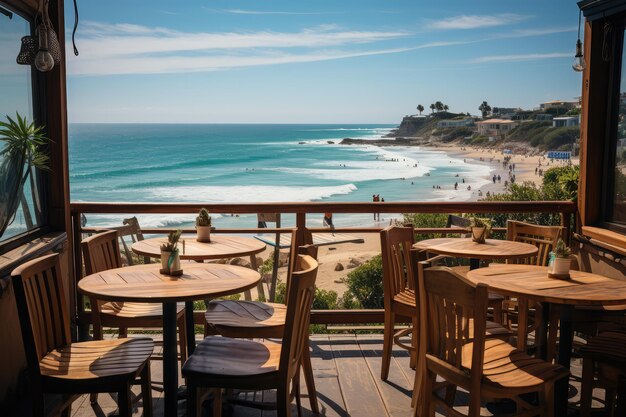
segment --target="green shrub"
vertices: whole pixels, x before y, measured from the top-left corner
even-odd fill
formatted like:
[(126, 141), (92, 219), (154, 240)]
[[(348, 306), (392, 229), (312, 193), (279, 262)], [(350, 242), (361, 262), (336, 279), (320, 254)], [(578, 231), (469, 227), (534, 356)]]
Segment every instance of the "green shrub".
[(580, 128), (572, 126), (573, 127), (564, 127), (554, 128), (544, 136), (543, 141), (544, 146), (548, 149), (558, 149), (565, 145), (570, 145), (574, 143), (580, 134)]
[(383, 297), (383, 272), (382, 259), (381, 255), (377, 255), (370, 260), (361, 265), (348, 274), (346, 282), (348, 288), (342, 300), (344, 308), (348, 308), (347, 306), (369, 309), (383, 308), (384, 304)]
[[(416, 228), (440, 228), (446, 227), (447, 223), (448, 215), (441, 213), (403, 213), (403, 224), (412, 224)], [(433, 234), (416, 234), (416, 241), (433, 238), (441, 236)]]
[[(316, 287), (314, 299), (312, 305), (312, 309), (323, 310), (331, 310), (339, 308), (339, 298), (336, 291), (321, 289)], [(286, 303), (286, 285), (283, 281), (278, 281), (276, 290), (275, 303)]]
[(471, 139), (470, 143), (473, 145), (478, 145), (483, 144), (488, 142), (488, 138), (486, 136), (482, 135), (478, 135)]

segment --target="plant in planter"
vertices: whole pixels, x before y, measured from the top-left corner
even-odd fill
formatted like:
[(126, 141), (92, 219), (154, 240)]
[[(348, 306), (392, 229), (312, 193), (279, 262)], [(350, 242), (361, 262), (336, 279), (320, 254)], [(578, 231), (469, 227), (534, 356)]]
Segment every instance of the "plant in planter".
[(470, 223), (472, 235), (472, 241), (479, 243), (485, 243), (485, 242), (491, 231), (492, 227), (491, 220), (487, 218), (471, 217), (470, 219)]
[(552, 269), (551, 274), (558, 277), (568, 277), (571, 264), (571, 258), (570, 260), (571, 250), (565, 243), (562, 239), (559, 239), (554, 247), (553, 252), (554, 257), (552, 265)]
[[(0, 237), (13, 220), (20, 204), (24, 213), (24, 218), (27, 228), (31, 228), (41, 220), (42, 209), (39, 195), (36, 169), (43, 170), (49, 170), (49, 158), (46, 147), (50, 140), (45, 135), (43, 126), (39, 126), (16, 113), (16, 119), (6, 116), (6, 122), (0, 122)], [(24, 194), (26, 181), (30, 181), (30, 191), (32, 195), (32, 207), (35, 211), (33, 219), (27, 199)]]
[(199, 212), (196, 218), (196, 224), (197, 236), (196, 240), (200, 242), (210, 242), (211, 218), (208, 212), (204, 207)]
[(182, 270), (180, 264), (180, 256), (178, 246), (177, 246), (182, 232), (180, 229), (169, 233), (167, 242), (161, 245), (160, 249), (161, 251), (161, 271), (159, 272), (169, 275), (182, 275)]

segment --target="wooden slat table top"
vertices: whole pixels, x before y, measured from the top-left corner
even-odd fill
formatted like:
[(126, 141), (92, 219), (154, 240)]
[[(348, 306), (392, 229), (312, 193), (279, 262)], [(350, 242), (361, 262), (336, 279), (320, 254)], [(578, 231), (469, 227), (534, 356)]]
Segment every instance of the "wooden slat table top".
[[(194, 260), (198, 261), (203, 260), (218, 259), (253, 255), (262, 252), (266, 247), (265, 243), (256, 239), (237, 236), (226, 236), (212, 235), (209, 243), (198, 242), (195, 235), (183, 235), (178, 245), (180, 253), (180, 258), (184, 260)], [(146, 256), (156, 258), (160, 258), (160, 246), (167, 241), (166, 237), (155, 238), (147, 239), (133, 243), (132, 248), (133, 252), (141, 256)], [(185, 240), (184, 250), (182, 240)]]
[(414, 248), (442, 255), (478, 259), (508, 259), (523, 258), (533, 256), (537, 254), (538, 250), (536, 246), (527, 243), (504, 240), (488, 239), (483, 244), (474, 242), (471, 238), (437, 238), (435, 239), (429, 239), (418, 242), (413, 245)]
[(626, 282), (605, 277), (601, 275), (578, 271), (570, 271), (571, 280), (561, 280), (548, 277), (548, 267), (517, 264), (515, 265), (492, 264), (490, 267), (468, 271), (467, 278), (476, 284), (481, 283), (487, 284), (491, 291), (511, 296), (524, 296), (542, 302), (573, 305), (611, 305), (626, 304)]
[(217, 264), (190, 263), (183, 265), (183, 276), (176, 277), (160, 274), (160, 264), (150, 264), (138, 265), (113, 269), (90, 275), (80, 280), (78, 284), (79, 290), (86, 295), (107, 301), (155, 302), (191, 301), (200, 299), (218, 297), (244, 291), (253, 288), (260, 280), (260, 274), (252, 269), (238, 266)]

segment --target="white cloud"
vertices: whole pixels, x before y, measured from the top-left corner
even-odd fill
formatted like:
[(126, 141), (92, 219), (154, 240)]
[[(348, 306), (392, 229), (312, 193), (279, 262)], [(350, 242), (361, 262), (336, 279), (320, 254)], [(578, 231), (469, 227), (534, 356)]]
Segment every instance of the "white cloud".
[(490, 63), (513, 62), (530, 61), (537, 60), (552, 59), (570, 57), (574, 58), (572, 53), (537, 53), (535, 54), (523, 54), (501, 55), (485, 56), (477, 58), (471, 61), (473, 63)]
[(212, 12), (225, 13), (235, 14), (250, 15), (312, 15), (333, 14), (337, 14), (334, 12), (306, 12), (284, 11), (266, 11), (256, 10), (234, 9), (212, 9), (204, 8)]
[(501, 26), (519, 22), (528, 18), (528, 16), (516, 14), (506, 13), (507, 14), (487, 15), (464, 15), (456, 16), (429, 23), (427, 28), (434, 29), (444, 30), (457, 29), (471, 29)]

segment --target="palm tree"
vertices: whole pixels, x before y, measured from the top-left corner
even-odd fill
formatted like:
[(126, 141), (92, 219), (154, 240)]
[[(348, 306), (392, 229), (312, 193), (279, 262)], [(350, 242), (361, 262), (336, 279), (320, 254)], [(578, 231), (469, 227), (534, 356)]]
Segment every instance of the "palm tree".
[(435, 108), (436, 108), (435, 104), (431, 104), (430, 106), (431, 112), (434, 112)]
[(447, 112), (449, 110), (449, 106), (448, 105), (444, 105), (443, 108), (443, 110)]
[(442, 110), (443, 110), (443, 103), (440, 101), (436, 101), (435, 103), (435, 107), (438, 112)]
[(483, 119), (484, 118), (489, 114), (490, 110), (491, 112), (491, 108), (489, 105), (487, 101), (483, 101), (479, 107), (478, 109), (482, 112)]
[(417, 107), (418, 112), (419, 110), (420, 115), (421, 115), (424, 109), (424, 108), (420, 103)]

